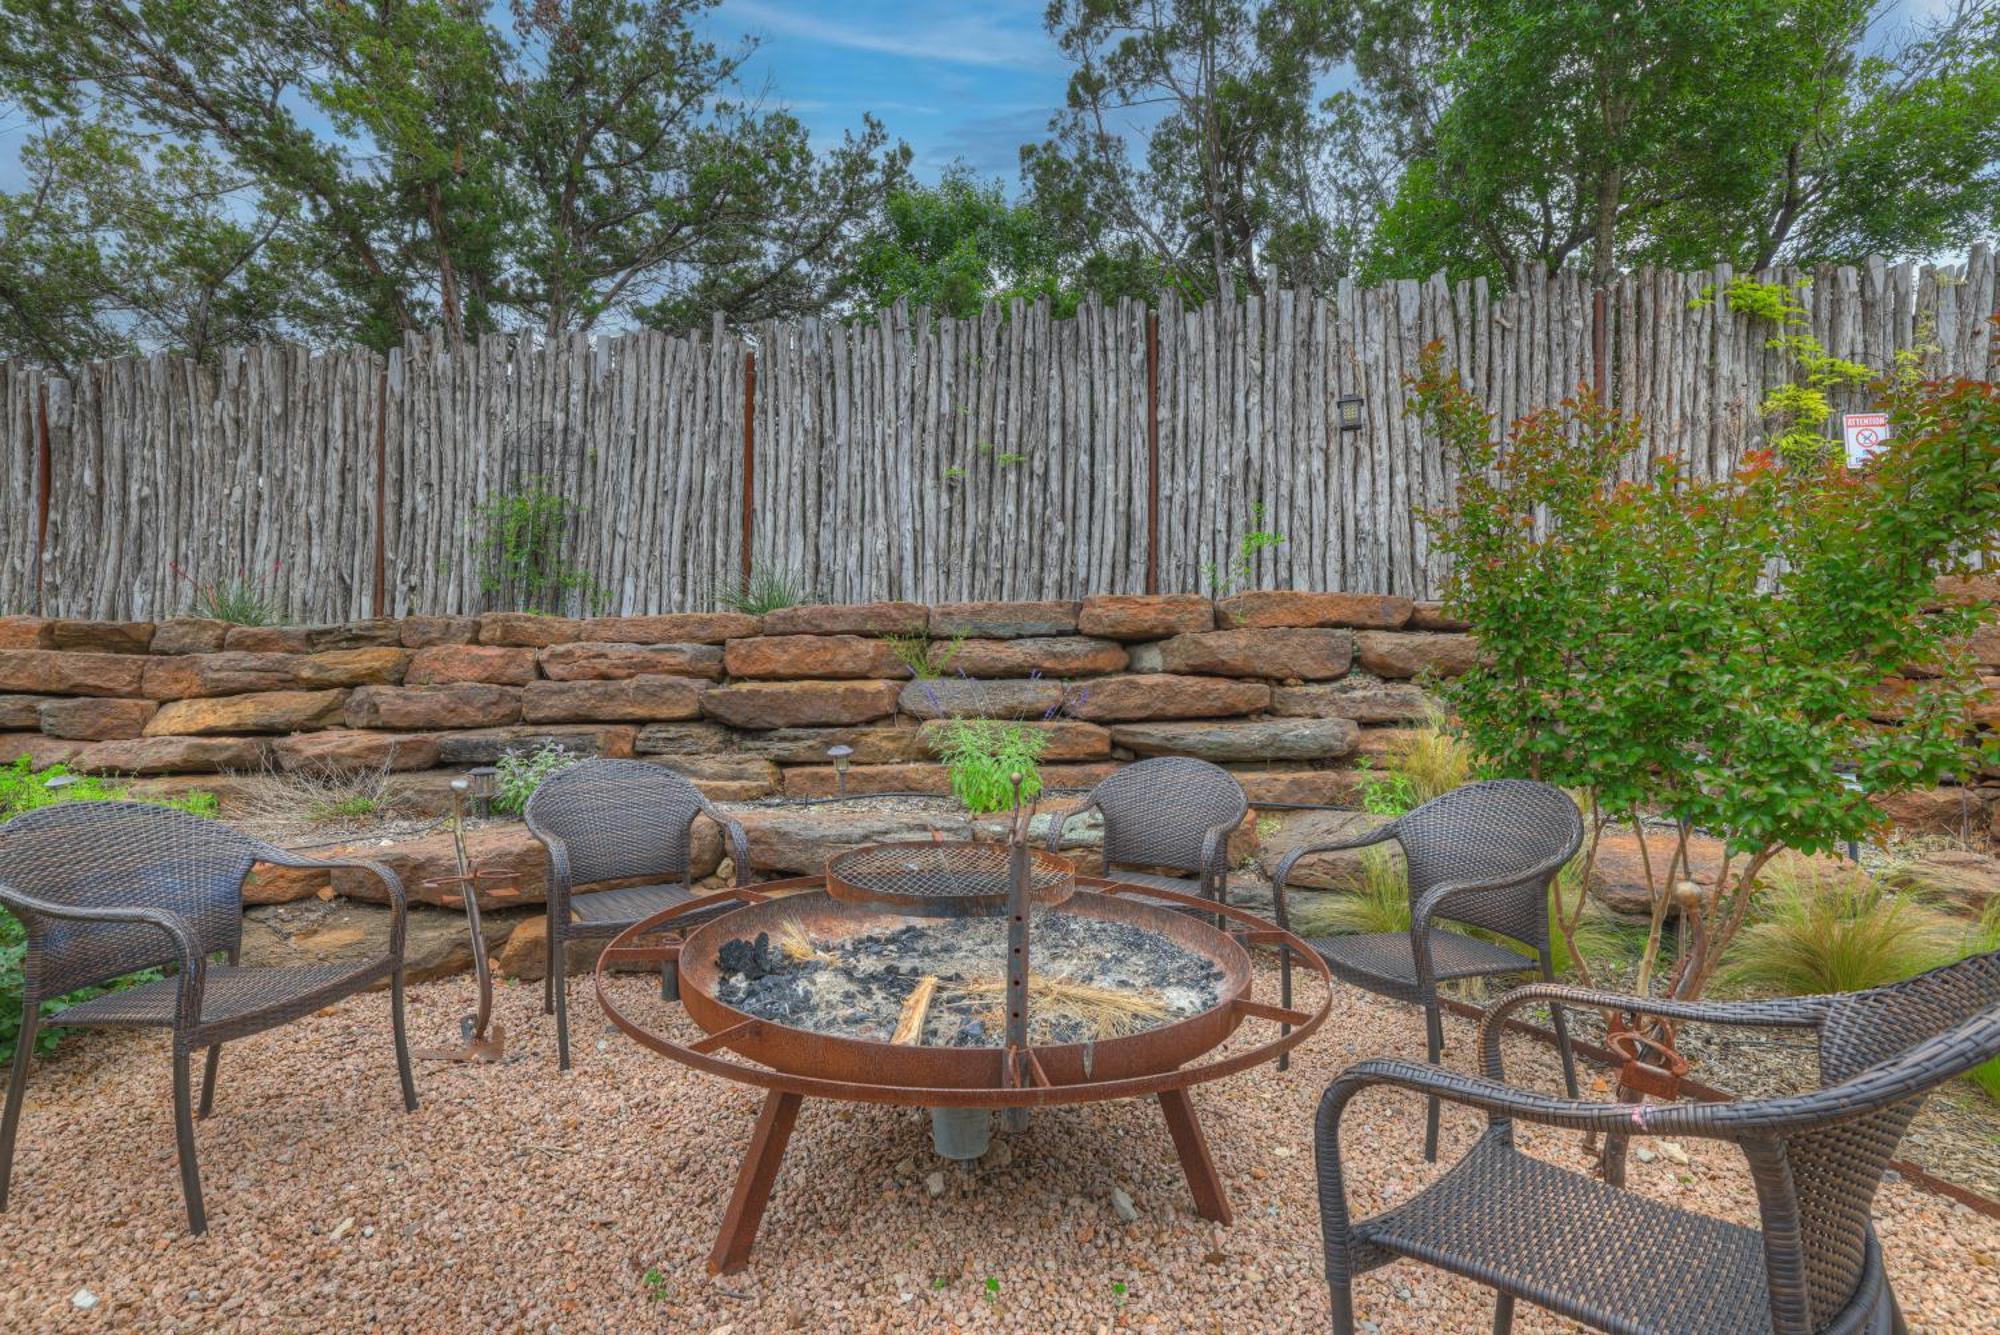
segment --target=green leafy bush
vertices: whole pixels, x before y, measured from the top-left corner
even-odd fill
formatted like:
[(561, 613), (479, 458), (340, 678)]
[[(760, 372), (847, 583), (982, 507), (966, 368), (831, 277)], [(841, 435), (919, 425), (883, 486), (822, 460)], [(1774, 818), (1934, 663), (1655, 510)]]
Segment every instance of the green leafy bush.
[(1017, 722), (979, 719), (951, 719), (939, 731), (933, 748), (948, 767), (952, 791), (969, 812), (976, 815), (1011, 810), (1015, 796), (1010, 777), (1018, 772), (1024, 777), (1019, 795), (1025, 804), (1038, 796), (1043, 786), (1037, 764), (1046, 746), (1046, 736)]
[[(36, 773), (25, 754), (10, 765), (0, 767), (0, 824), (29, 810), (67, 802), (130, 799), (128, 792), (93, 776), (75, 776), (58, 764)], [(0, 908), (0, 1063), (11, 1061), (21, 1026), (25, 943), (22, 926), (11, 914)], [(119, 978), (102, 987), (85, 988), (43, 1003), (44, 1014), (101, 994), (160, 978), (158, 970), (149, 970)], [(196, 792), (156, 803), (210, 818), (216, 814), (217, 800), (212, 793)], [(37, 1034), (36, 1049), (42, 1053), (54, 1049), (60, 1036), (59, 1030), (42, 1030)]]
[(1798, 995), (1860, 991), (1896, 982), (1952, 960), (1962, 932), (1950, 919), (1913, 892), (1895, 892), (1857, 870), (1850, 874), (1835, 873), (1791, 859), (1770, 864), (1753, 921), (1740, 933), (1723, 962), (1718, 981), (1732, 988), (1761, 994)]
[(1211, 597), (1219, 599), (1254, 581), (1256, 557), (1264, 551), (1283, 544), (1287, 540), (1283, 534), (1264, 528), (1266, 508), (1262, 502), (1254, 502), (1251, 508), (1251, 528), (1240, 541), (1236, 555), (1225, 568), (1211, 561), (1203, 564), (1202, 571), (1210, 587)]
[(492, 803), (494, 809), (507, 814), (520, 814), (534, 791), (544, 780), (588, 758), (570, 751), (558, 742), (545, 742), (532, 752), (503, 754), (496, 766), (495, 794)]
[[(1455, 509), (1425, 517), (1451, 566), (1445, 605), (1479, 635), (1483, 661), (1451, 686), (1451, 701), (1471, 747), (1499, 773), (1542, 779), (1585, 794), (1593, 847), (1605, 821), (1659, 811), (1684, 830), (1673, 856), (1651, 869), (1654, 916), (1634, 988), (1650, 991), (1660, 964), (1672, 887), (1686, 878), (1688, 832), (1704, 830), (1726, 841), (1726, 863), (1692, 908), (1705, 928), (1659, 977), (1668, 996), (1698, 997), (1750, 916), (1762, 870), (1783, 847), (1818, 853), (1873, 833), (1885, 820), (1874, 798), (1940, 782), (1966, 768), (1975, 676), (1962, 645), (1982, 613), (1970, 607), (1933, 608), (1936, 577), (1962, 572), (2000, 524), (2000, 386), (1896, 379), (1879, 389), (1894, 428), (1889, 446), (1863, 469), (1848, 471), (1836, 452), (1749, 452), (1734, 475), (1703, 481), (1661, 458), (1636, 482), (1622, 477), (1627, 459), (1647, 456), (1642, 428), (1584, 394), (1500, 431), (1432, 346), (1412, 387), (1412, 410), (1441, 436), (1461, 478)], [(1881, 690), (1914, 662), (1936, 674), (1908, 693), (1899, 727), (1880, 728)]]
[(472, 519), (481, 591), (491, 603), (515, 610), (561, 613), (576, 610), (599, 614), (609, 605), (609, 595), (589, 573), (571, 564), (567, 553), (571, 532), (584, 512), (576, 503), (552, 490), (545, 477), (529, 478), (519, 490), (495, 496), (477, 508)]

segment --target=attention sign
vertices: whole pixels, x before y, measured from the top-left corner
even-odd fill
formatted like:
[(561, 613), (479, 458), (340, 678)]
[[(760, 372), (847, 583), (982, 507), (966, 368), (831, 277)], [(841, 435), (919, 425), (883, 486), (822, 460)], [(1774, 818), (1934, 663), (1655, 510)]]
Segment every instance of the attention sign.
[(1884, 413), (1849, 413), (1843, 415), (1843, 430), (1846, 462), (1849, 467), (1861, 467), (1883, 448), (1890, 434), (1888, 415)]

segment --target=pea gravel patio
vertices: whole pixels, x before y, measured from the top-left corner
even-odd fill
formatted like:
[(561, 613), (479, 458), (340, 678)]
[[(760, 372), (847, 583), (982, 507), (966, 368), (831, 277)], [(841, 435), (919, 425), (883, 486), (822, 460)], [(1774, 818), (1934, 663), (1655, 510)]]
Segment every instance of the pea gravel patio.
[[(8, 1330), (427, 1331), (501, 1329), (728, 1331), (1053, 1330), (1319, 1331), (1327, 1324), (1310, 1146), (1313, 1105), (1334, 1072), (1364, 1054), (1423, 1055), (1422, 1013), (1340, 988), (1327, 1029), (1281, 1075), (1268, 1067), (1195, 1091), (1238, 1220), (1228, 1229), (1197, 1219), (1156, 1110), (1141, 1102), (1045, 1112), (975, 1166), (935, 1160), (921, 1110), (809, 1104), (799, 1122), (751, 1270), (717, 1281), (701, 1269), (757, 1106), (747, 1091), (673, 1067), (606, 1029), (586, 980), (572, 982), (575, 1072), (560, 1076), (538, 984), (502, 987), (496, 1003), (510, 1048), (505, 1067), (419, 1066), (420, 1112), (403, 1115), (387, 1043), (387, 998), (372, 994), (226, 1050), (214, 1116), (196, 1132), (209, 1192), (211, 1232), (192, 1239), (173, 1183), (169, 1072), (160, 1036), (74, 1035), (34, 1073), (9, 1214), (0, 1217), (0, 1326)], [(2000, 1223), (1894, 1180), (1877, 1199), (1878, 1225), (1901, 1303), (1917, 1331), (2000, 1330)], [(1383, 1094), (1349, 1112), (1361, 1211), (1404, 1196), (1454, 1161), (1479, 1126), (1475, 1116), (1447, 1107), (1439, 1165), (1421, 1163), (1422, 1102)], [(1489, 1294), (1430, 1269), (1398, 1265), (1366, 1275), (1357, 1287), (1358, 1314), (1385, 1333), (1486, 1330)], [(1654, 1144), (1658, 1157), (1629, 1165), (1633, 1189), (1754, 1222), (1746, 1173), (1726, 1147)], [(418, 1047), (449, 1041), (474, 999), (469, 979), (413, 988), (411, 1034)], [(1552, 1053), (1514, 1040), (1509, 1075), (1559, 1088)], [(634, 1012), (684, 1031), (648, 978), (618, 982)], [(1524, 1141), (1546, 1157), (1580, 1164), (1578, 1138), (1523, 1128)], [(1448, 1061), (1464, 1062), (1471, 1028), (1447, 1019)], [(1571, 1329), (1523, 1305), (1517, 1330)], [(1275, 996), (1275, 969), (1259, 965), (1258, 995)], [(1136, 1219), (1122, 1221), (1113, 1191), (1127, 1193)]]

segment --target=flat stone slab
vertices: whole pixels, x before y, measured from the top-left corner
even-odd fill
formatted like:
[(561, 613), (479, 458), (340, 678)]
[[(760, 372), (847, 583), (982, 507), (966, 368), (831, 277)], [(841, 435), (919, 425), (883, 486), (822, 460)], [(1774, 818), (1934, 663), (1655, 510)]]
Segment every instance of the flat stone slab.
[(1347, 719), (1295, 719), (1209, 723), (1146, 723), (1114, 725), (1110, 730), (1112, 743), (1142, 756), (1181, 755), (1216, 761), (1328, 760), (1346, 756), (1355, 749), (1358, 727)]

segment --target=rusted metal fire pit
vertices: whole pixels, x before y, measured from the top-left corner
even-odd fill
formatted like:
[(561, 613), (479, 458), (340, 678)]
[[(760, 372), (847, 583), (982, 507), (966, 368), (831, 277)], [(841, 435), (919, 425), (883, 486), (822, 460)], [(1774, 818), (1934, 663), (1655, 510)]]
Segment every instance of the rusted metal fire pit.
[[(1012, 845), (881, 845), (833, 858), (824, 875), (725, 890), (655, 914), (612, 939), (595, 971), (598, 999), (613, 1024), (642, 1045), (698, 1070), (768, 1091), (708, 1265), (714, 1273), (744, 1268), (803, 1098), (811, 1097), (952, 1109), (1016, 1110), (1135, 1097), (1157, 1097), (1200, 1215), (1227, 1224), (1232, 1216), (1188, 1094), (1190, 1087), (1272, 1061), (1316, 1032), (1331, 1007), (1331, 975), (1304, 941), (1244, 911), (1157, 889), (1078, 875), (1065, 859), (1029, 850), (1019, 841)], [(1012, 912), (1009, 1009), (1017, 1005), (1016, 980), (1025, 985), (1029, 915), (1022, 900), (1033, 902), (1036, 920), (1064, 913), (1146, 929), (1213, 966), (1221, 980), (1209, 1008), (1138, 1032), (1081, 1043), (1029, 1044), (1011, 1012), (1006, 1044), (968, 1047), (879, 1042), (797, 1027), (746, 1013), (722, 1001), (721, 945), (804, 928), (813, 940), (834, 941), (895, 928), (902, 920)], [(706, 1037), (682, 1044), (625, 1016), (606, 985), (612, 965), (678, 961), (682, 1005)], [(1290, 1009), (1254, 1000), (1249, 946), (1277, 945), (1320, 974), (1323, 996), (1317, 1012)], [(1279, 1026), (1270, 1039), (1225, 1057), (1202, 1061), (1248, 1018)], [(679, 934), (676, 921), (714, 911), (734, 900), (745, 904)], [(995, 857), (1002, 886), (1010, 875), (1017, 890), (1013, 903), (995, 889)], [(1176, 911), (1169, 903), (1201, 911), (1201, 916)]]

